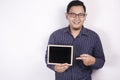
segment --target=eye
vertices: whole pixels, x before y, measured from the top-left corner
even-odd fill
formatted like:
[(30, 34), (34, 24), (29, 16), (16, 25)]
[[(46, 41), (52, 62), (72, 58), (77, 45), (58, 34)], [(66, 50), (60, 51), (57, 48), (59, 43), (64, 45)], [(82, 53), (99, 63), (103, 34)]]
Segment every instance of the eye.
[(85, 15), (85, 13), (79, 13), (79, 16), (84, 17)]
[(80, 18), (84, 18), (85, 17), (85, 13), (78, 13), (80, 14), (72, 13), (68, 13), (70, 17), (75, 18), (78, 16)]
[(72, 18), (76, 17), (76, 14), (74, 13), (67, 13), (71, 16), (69, 17), (74, 17)]

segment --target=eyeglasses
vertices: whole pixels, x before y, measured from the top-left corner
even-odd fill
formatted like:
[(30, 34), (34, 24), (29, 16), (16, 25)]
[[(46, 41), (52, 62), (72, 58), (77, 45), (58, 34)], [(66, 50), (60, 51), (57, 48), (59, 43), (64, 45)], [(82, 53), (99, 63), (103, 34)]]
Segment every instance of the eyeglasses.
[(68, 13), (70, 17), (75, 18), (78, 16), (80, 18), (84, 18), (86, 14), (84, 13), (78, 13), (80, 14), (72, 13)]

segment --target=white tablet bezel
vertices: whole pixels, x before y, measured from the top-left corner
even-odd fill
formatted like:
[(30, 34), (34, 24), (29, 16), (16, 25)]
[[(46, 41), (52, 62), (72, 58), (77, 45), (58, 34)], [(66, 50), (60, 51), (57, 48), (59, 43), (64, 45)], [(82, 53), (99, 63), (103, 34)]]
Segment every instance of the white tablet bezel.
[(71, 49), (71, 61), (69, 62), (72, 62), (68, 64), (72, 65), (73, 61), (73, 46), (71, 45), (50, 45), (49, 43), (48, 48), (47, 60), (47, 64), (51, 64), (53, 65), (57, 64), (61, 64), (59, 63), (55, 63), (49, 62), (49, 53), (50, 55), (49, 51), (50, 53), (50, 48), (51, 46), (56, 47), (70, 47)]

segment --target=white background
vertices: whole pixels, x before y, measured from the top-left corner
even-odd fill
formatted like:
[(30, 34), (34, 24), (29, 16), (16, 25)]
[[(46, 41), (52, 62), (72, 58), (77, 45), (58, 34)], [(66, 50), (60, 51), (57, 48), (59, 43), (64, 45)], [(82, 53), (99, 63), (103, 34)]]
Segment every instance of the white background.
[[(70, 0), (0, 0), (0, 80), (54, 80), (54, 72), (46, 67), (45, 62), (45, 54), (48, 40), (51, 33), (57, 29), (67, 26), (68, 24), (64, 14), (66, 11), (66, 7)], [(106, 58), (106, 62), (103, 68), (99, 70), (96, 71), (92, 74), (93, 80), (119, 80), (120, 78), (120, 69), (119, 71), (120, 65), (120, 52), (119, 54), (120, 46), (120, 8), (120, 0), (83, 0), (87, 8), (87, 11), (88, 15), (86, 21), (84, 25), (88, 28), (92, 29), (98, 33), (101, 39), (103, 46)]]

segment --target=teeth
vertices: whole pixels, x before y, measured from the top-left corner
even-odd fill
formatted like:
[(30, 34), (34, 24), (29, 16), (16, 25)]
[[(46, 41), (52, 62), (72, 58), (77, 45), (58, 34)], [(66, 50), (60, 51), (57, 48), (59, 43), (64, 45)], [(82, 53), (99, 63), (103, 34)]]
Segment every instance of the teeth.
[(81, 22), (74, 22), (74, 24), (79, 24)]

